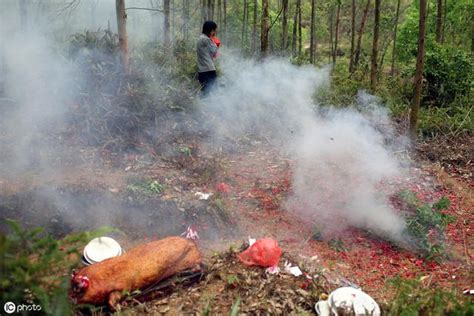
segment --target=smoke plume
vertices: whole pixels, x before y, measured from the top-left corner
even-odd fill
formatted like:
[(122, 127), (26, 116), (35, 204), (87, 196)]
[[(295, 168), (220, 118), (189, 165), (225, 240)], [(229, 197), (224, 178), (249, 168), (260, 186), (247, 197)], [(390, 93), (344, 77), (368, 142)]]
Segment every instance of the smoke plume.
[(295, 66), (282, 59), (272, 59), (259, 63), (232, 57), (232, 54), (223, 54), (221, 66), (222, 75), (219, 79), (221, 86), (206, 102), (206, 109), (218, 115), (212, 123), (216, 132), (214, 136), (218, 141), (248, 135), (262, 136), (273, 144), (277, 150), (287, 154), (292, 161), (293, 174), (292, 193), (285, 205), (288, 210), (319, 227), (327, 237), (351, 227), (366, 229), (396, 240), (400, 240), (405, 221), (388, 205), (388, 194), (378, 187), (401, 173), (400, 164), (386, 140), (395, 137), (390, 125), (387, 111), (373, 95), (360, 91), (355, 102), (344, 109), (322, 108), (314, 101), (314, 94), (329, 87), (329, 68), (317, 69), (312, 66)]

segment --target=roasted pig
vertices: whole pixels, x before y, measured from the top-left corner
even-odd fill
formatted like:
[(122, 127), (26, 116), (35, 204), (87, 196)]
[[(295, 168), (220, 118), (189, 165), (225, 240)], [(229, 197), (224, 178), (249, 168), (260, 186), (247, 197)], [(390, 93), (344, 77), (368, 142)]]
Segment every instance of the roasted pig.
[(193, 241), (180, 237), (169, 237), (164, 239), (140, 245), (119, 256), (85, 267), (78, 271), (73, 273), (71, 281), (71, 296), (74, 302), (80, 304), (90, 304), (99, 305), (108, 303), (111, 308), (116, 310), (125, 293), (147, 288), (166, 278), (176, 274), (186, 269), (199, 268), (202, 260), (199, 250)]

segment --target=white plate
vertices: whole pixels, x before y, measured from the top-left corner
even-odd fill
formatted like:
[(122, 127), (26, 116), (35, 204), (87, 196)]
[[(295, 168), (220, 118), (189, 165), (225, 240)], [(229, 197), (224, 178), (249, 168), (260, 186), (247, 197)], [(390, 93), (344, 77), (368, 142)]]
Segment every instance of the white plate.
[(109, 237), (99, 237), (90, 241), (86, 246), (83, 253), (86, 260), (92, 264), (100, 262), (107, 259), (121, 255), (122, 251), (121, 246), (113, 239)]

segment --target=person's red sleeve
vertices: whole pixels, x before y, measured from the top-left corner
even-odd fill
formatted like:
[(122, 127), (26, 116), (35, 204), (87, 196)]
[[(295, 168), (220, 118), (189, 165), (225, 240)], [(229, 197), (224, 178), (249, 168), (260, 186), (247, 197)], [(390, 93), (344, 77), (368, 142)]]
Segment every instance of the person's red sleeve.
[(220, 47), (221, 41), (215, 36), (214, 36), (211, 38), (214, 43), (215, 43), (217, 47)]

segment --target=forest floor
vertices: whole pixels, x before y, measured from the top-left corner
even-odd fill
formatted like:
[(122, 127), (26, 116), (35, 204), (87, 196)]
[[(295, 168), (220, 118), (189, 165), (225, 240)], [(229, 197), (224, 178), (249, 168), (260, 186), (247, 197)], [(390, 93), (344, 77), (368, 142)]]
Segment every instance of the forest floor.
[[(274, 313), (311, 311), (320, 294), (345, 285), (356, 284), (383, 305), (388, 303), (393, 294), (386, 282), (398, 275), (408, 279), (421, 279), (423, 286), (455, 290), (459, 293), (472, 286), (472, 256), (474, 249), (474, 200), (473, 161), (474, 137), (468, 136), (462, 138), (421, 142), (416, 151), (403, 153), (418, 162), (409, 171), (408, 187), (426, 202), (432, 202), (445, 195), (451, 200), (451, 207), (446, 211), (456, 219), (446, 229), (449, 259), (439, 263), (423, 259), (414, 253), (356, 229), (349, 230), (335, 242), (314, 238), (314, 219), (304, 218), (286, 208), (284, 201), (291, 192), (291, 160), (281, 156), (261, 141), (251, 141), (229, 152), (201, 147), (191, 140), (176, 142), (176, 154), (164, 157), (145, 145), (139, 151), (117, 154), (91, 147), (57, 148), (53, 153), (44, 153), (44, 160), (49, 160), (48, 167), (38, 166), (19, 176), (16, 172), (0, 179), (1, 218), (13, 218), (28, 226), (42, 225), (59, 237), (71, 232), (110, 225), (124, 232), (116, 237), (126, 249), (140, 242), (180, 234), (191, 225), (201, 236), (198, 244), (204, 255), (208, 271), (201, 281), (185, 286), (178, 285), (169, 292), (156, 294), (153, 299), (142, 302), (131, 300), (124, 314), (149, 314), (228, 313), (238, 300), (241, 312), (260, 311)], [(270, 275), (260, 268), (248, 268), (239, 262), (236, 254), (249, 237), (271, 237), (277, 240), (283, 251), (280, 267), (284, 271), (284, 262), (288, 261), (301, 267), (305, 275), (297, 277), (284, 273)], [(196, 192), (213, 193), (209, 200), (199, 200)]]

